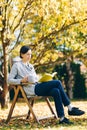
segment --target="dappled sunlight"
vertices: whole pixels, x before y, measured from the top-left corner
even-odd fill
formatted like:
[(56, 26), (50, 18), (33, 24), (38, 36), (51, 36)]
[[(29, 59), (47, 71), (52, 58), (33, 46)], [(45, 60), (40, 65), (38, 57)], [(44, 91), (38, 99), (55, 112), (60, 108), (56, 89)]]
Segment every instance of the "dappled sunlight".
[[(17, 118), (15, 119), (10, 120), (10, 121), (7, 125), (5, 122), (6, 119), (10, 108), (11, 103), (9, 104), (9, 108), (7, 109), (1, 110), (0, 108), (0, 129), (3, 130), (5, 130), (2, 128), (5, 128), (7, 130), (12, 130), (10, 129), (15, 130), (17, 128), (19, 129), (17, 130), (21, 130), (23, 129), (28, 130), (26, 129), (35, 130), (63, 130), (86, 130), (87, 128), (87, 101), (82, 101), (83, 100), (79, 101), (72, 101), (73, 106), (79, 107), (81, 109), (85, 111), (85, 114), (79, 117), (80, 116), (69, 116), (67, 113), (67, 109), (65, 106), (65, 113), (66, 117), (68, 117), (72, 122), (73, 120), (74, 124), (70, 126), (64, 125), (60, 125), (58, 124), (58, 120), (54, 119), (50, 119), (44, 120), (39, 123), (42, 123), (38, 125), (32, 118), (29, 120), (28, 120), (24, 117), (22, 117), (18, 119)], [(39, 116), (44, 115), (49, 115), (50, 113), (49, 109), (44, 101), (40, 102), (36, 102), (35, 106), (34, 104), (34, 109), (35, 113)], [(23, 102), (18, 103), (20, 102), (18, 102), (15, 107), (13, 114), (13, 116), (21, 115), (26, 114), (27, 114), (28, 110), (28, 106)], [(55, 103), (51, 102), (54, 110), (55, 110), (54, 104)]]

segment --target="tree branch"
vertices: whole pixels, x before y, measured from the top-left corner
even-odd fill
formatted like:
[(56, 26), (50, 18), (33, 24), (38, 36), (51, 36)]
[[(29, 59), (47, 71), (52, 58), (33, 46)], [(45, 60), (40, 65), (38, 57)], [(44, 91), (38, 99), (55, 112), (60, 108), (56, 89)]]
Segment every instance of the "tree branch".
[(19, 20), (18, 24), (14, 27), (13, 31), (13, 33), (20, 24), (24, 16), (25, 10), (26, 12), (27, 7), (33, 3), (33, 0), (29, 1), (29, 3), (27, 2), (26, 6), (25, 6), (20, 19)]
[(71, 23), (70, 24), (65, 26), (65, 22), (64, 25), (58, 30), (59, 31), (55, 30), (47, 35), (48, 36), (42, 36), (40, 40), (37, 42), (40, 43), (44, 40), (49, 38), (51, 35), (58, 34), (58, 33), (68, 29), (69, 28), (74, 25), (79, 23), (83, 21), (86, 21), (87, 19), (86, 17), (85, 19), (84, 19), (81, 21), (75, 21)]

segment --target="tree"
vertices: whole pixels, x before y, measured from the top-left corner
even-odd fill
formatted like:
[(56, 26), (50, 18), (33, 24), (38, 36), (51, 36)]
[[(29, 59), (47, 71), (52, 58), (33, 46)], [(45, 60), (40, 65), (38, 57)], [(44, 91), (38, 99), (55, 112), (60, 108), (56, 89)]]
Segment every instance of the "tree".
[[(87, 22), (86, 13), (86, 6), (87, 4), (85, 0), (81, 1), (76, 0), (78, 1), (72, 0), (73, 1), (68, 0), (54, 1), (54, 2), (51, 0), (38, 0), (35, 4), (34, 10), (31, 10), (31, 11), (33, 15), (29, 18), (26, 26), (23, 30), (23, 32), (21, 36), (22, 42), (24, 42), (24, 44), (28, 43), (31, 46), (35, 53), (34, 55), (36, 56), (36, 60), (33, 60), (33, 63), (38, 65), (38, 66), (43, 64), (43, 62), (45, 66), (45, 62), (47, 61), (46, 65), (47, 64), (49, 63), (51, 64), (53, 60), (54, 65), (56, 61), (59, 58), (58, 53), (59, 52), (55, 51), (55, 47), (61, 45), (65, 43), (67, 48), (70, 48), (72, 52), (68, 53), (68, 54), (66, 57), (70, 56), (77, 57), (80, 59), (84, 57), (86, 57), (86, 50), (87, 50), (85, 42), (86, 42), (86, 26)], [(84, 38), (80, 37), (81, 31), (82, 33)], [(54, 53), (54, 60), (51, 58)], [(45, 57), (45, 60), (47, 60), (44, 62), (44, 56)], [(84, 39), (83, 42), (81, 40)], [(85, 26), (85, 30), (84, 28)]]
[(78, 64), (72, 63), (72, 69), (74, 73), (74, 77), (75, 79), (73, 91), (74, 93), (74, 98), (80, 98), (78, 99), (82, 98), (86, 98), (86, 91), (85, 78), (84, 74), (81, 74), (81, 72), (80, 68), (81, 64), (77, 63)]
[[(4, 73), (4, 79), (3, 98), (5, 98), (8, 90), (7, 83), (7, 79), (8, 67), (7, 69), (8, 65), (8, 55), (10, 51), (16, 43), (17, 43), (20, 36), (21, 30), (24, 25), (24, 19), (25, 15), (27, 15), (30, 13), (26, 11), (33, 5), (31, 4), (35, 1), (31, 0), (26, 1), (20, 0), (22, 1), (18, 0), (19, 1), (13, 0), (1, 0), (0, 5), (0, 41), (2, 46), (3, 56)], [(17, 38), (15, 34), (17, 30), (18, 32), (19, 30), (19, 35), (18, 33)]]
[[(25, 44), (30, 45), (33, 50), (34, 50), (32, 62), (35, 65), (36, 69), (41, 65), (48, 65), (50, 64), (52, 66), (56, 64), (59, 60), (63, 61), (68, 57), (72, 55), (73, 55), (74, 59), (75, 57), (82, 58), (86, 56), (86, 52), (87, 48), (85, 47), (86, 45), (87, 39), (86, 41), (87, 28), (86, 23), (87, 25), (87, 19), (86, 15), (87, 15), (86, 11), (87, 3), (85, 0), (81, 1), (82, 0), (59, 0), (61, 1), (53, 0), (23, 0), (1, 0), (0, 5), (0, 37), (1, 49), (3, 50), (4, 74), (5, 81), (4, 84), (4, 93), (6, 93), (7, 89), (7, 75), (8, 59), (8, 55), (12, 54), (16, 56), (21, 45)], [(64, 44), (65, 42), (67, 47), (72, 49), (72, 54), (68, 52), (68, 55), (63, 55), (61, 52), (62, 58), (60, 55), (60, 51), (59, 51), (55, 48), (60, 45)], [(78, 44), (78, 40), (79, 42), (80, 40), (80, 44)], [(81, 32), (83, 34), (80, 36)], [(84, 41), (82, 40), (79, 39), (84, 39)]]

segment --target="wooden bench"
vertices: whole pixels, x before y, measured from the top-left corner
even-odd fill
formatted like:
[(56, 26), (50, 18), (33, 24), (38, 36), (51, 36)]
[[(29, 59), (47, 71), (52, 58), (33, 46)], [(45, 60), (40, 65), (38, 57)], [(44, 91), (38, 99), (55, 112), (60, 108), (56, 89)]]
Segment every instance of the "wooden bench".
[(49, 99), (49, 97), (41, 97), (44, 98), (46, 102), (48, 107), (49, 107), (51, 114), (52, 115), (48, 116), (38, 117), (35, 113), (33, 109), (34, 101), (38, 99), (39, 99), (40, 96), (27, 97), (27, 95), (26, 95), (22, 85), (10, 85), (14, 87), (11, 88), (13, 88), (15, 93), (14, 96), (10, 109), (7, 117), (6, 122), (7, 124), (9, 122), (11, 118), (16, 118), (20, 116), (18, 116), (12, 117), (12, 114), (15, 107), (15, 105), (17, 101), (19, 92), (21, 92), (22, 96), (24, 100), (28, 106), (29, 110), (26, 117), (28, 119), (30, 116), (31, 113), (34, 119), (37, 123), (40, 123), (40, 120), (51, 118), (56, 118), (57, 120), (57, 116), (54, 111), (51, 105), (51, 103)]

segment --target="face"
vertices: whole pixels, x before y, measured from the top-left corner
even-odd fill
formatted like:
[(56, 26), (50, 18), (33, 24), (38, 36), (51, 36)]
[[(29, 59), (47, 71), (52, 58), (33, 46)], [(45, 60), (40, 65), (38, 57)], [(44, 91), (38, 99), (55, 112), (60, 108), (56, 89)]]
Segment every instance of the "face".
[(31, 57), (31, 50), (28, 50), (28, 52), (24, 54), (21, 54), (22, 58), (23, 61), (26, 62), (30, 61)]

